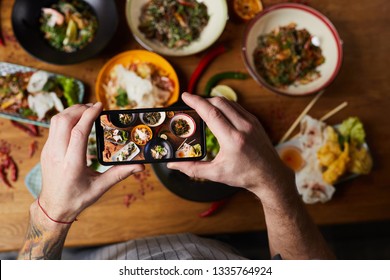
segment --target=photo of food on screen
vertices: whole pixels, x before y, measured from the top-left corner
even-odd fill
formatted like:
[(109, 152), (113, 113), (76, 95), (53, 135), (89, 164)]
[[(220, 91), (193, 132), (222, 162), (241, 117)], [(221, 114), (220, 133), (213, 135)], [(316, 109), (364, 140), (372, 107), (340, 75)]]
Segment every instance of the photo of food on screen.
[(100, 122), (103, 130), (104, 146), (102, 153), (102, 158), (104, 162), (145, 161), (161, 161), (170, 159), (195, 158), (202, 156), (202, 149), (201, 145), (203, 138), (202, 132), (200, 128), (201, 122), (200, 118), (194, 110), (179, 111), (130, 113), (113, 112), (101, 115)]

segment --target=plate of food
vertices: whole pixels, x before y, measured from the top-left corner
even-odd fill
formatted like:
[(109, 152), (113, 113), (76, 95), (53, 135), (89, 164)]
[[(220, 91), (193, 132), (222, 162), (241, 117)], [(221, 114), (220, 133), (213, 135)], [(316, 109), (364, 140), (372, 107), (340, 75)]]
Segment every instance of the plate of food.
[(112, 161), (129, 161), (131, 160), (140, 153), (140, 150), (138, 146), (133, 142), (130, 142), (127, 144), (116, 153), (112, 156)]
[(164, 112), (149, 112), (147, 113), (140, 113), (140, 118), (141, 122), (150, 127), (156, 127), (160, 125), (164, 122), (166, 117), (166, 113)]
[(100, 1), (86, 0), (82, 1), (74, 0), (17, 0), (13, 6), (12, 17), (12, 25), (16, 38), (24, 49), (33, 56), (47, 62), (60, 65), (77, 63), (92, 57), (101, 51), (108, 43), (114, 34), (118, 23), (118, 16), (115, 2), (111, 1)]
[(104, 139), (114, 144), (118, 145), (122, 145), (128, 142), (129, 140), (129, 132), (124, 130), (117, 129), (108, 127), (104, 128)]
[(144, 155), (146, 160), (163, 159), (168, 159), (173, 157), (173, 149), (171, 144), (169, 141), (162, 138), (155, 138), (146, 144), (144, 151)]
[(132, 129), (131, 133), (131, 137), (132, 141), (136, 143), (138, 145), (143, 146), (147, 144), (152, 138), (153, 137), (153, 133), (151, 129), (148, 126), (144, 125), (138, 125)]
[(102, 102), (105, 109), (113, 110), (122, 109), (151, 108), (169, 106), (178, 101), (179, 95), (179, 83), (177, 75), (175, 71), (168, 61), (156, 54), (148, 51), (140, 50), (133, 50), (119, 54), (107, 62), (101, 70), (98, 76), (95, 88), (96, 92), (97, 100)]
[(224, 30), (228, 17), (228, 10), (226, 0), (138, 0), (127, 0), (126, 11), (127, 20), (131, 30), (136, 40), (144, 47), (149, 50), (154, 51), (163, 55), (174, 56), (183, 56), (195, 54), (211, 46), (220, 36)]
[(69, 77), (32, 68), (4, 62), (0, 62), (0, 116), (9, 119), (46, 127), (50, 126), (50, 118), (57, 113), (74, 104), (82, 102), (84, 95), (84, 85), (79, 81)]
[(170, 125), (170, 127), (169, 125), (171, 131), (175, 136), (183, 138), (187, 138), (193, 135), (196, 129), (196, 125), (195, 122), (192, 117), (188, 116), (190, 115), (180, 113), (171, 118)]
[(298, 191), (302, 196), (304, 202), (310, 204), (320, 202), (326, 202), (331, 199), (336, 189), (334, 185), (361, 175), (370, 173), (373, 165), (373, 161), (368, 146), (365, 141), (366, 135), (361, 121), (356, 117), (351, 117), (345, 120), (340, 124), (335, 126), (331, 126), (321, 121), (314, 119), (309, 116), (305, 116), (301, 122), (301, 130), (299, 134), (291, 140), (275, 146), (283, 162), (293, 170), (296, 174), (296, 183)]
[(121, 113), (117, 114), (110, 114), (108, 117), (110, 122), (117, 127), (122, 128), (126, 128), (134, 124), (137, 119), (137, 114), (133, 113), (129, 114)]
[(261, 85), (274, 92), (292, 96), (299, 96), (317, 93), (330, 85), (337, 75), (341, 67), (343, 54), (342, 49), (342, 42), (336, 29), (329, 19), (316, 10), (305, 5), (286, 3), (272, 6), (259, 13), (247, 26), (242, 44), (242, 53), (245, 64), (252, 77)]
[(190, 143), (184, 143), (179, 147), (175, 153), (175, 157), (178, 158), (185, 158), (198, 157), (202, 156), (202, 154), (201, 145), (199, 144), (191, 145), (191, 141)]

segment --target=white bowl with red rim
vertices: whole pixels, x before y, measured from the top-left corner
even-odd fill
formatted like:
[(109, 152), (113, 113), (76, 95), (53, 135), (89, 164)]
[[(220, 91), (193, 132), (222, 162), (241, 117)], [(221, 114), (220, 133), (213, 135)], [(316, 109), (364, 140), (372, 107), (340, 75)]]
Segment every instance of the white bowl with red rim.
[[(191, 136), (195, 133), (196, 129), (196, 125), (194, 119), (188, 115), (183, 113), (178, 113), (180, 114), (177, 114), (171, 119), (169, 127), (172, 133), (176, 136), (182, 138), (187, 138)], [(176, 132), (172, 127), (176, 121), (180, 120), (180, 119), (185, 121), (188, 124), (189, 128), (187, 132), (179, 135)]]
[[(285, 3), (272, 6), (264, 10), (248, 23), (244, 36), (242, 44), (242, 53), (245, 64), (252, 77), (261, 85), (274, 92), (291, 96), (301, 96), (313, 94), (321, 91), (330, 85), (337, 75), (341, 67), (343, 54), (342, 47), (342, 42), (336, 29), (329, 19), (316, 10), (305, 5), (290, 3)], [(319, 78), (307, 84), (292, 85), (282, 88), (275, 87), (266, 82), (257, 71), (254, 63), (253, 54), (257, 46), (258, 36), (269, 33), (278, 27), (289, 25), (291, 23), (296, 23), (296, 29), (306, 29), (313, 37), (317, 37), (320, 42), (320, 47), (325, 58), (325, 62), (316, 68), (320, 74)]]

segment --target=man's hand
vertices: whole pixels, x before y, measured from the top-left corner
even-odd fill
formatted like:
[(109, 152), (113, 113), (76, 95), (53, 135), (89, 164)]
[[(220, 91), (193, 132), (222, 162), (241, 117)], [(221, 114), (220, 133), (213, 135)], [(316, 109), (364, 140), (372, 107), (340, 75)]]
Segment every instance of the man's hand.
[(193, 177), (203, 178), (227, 184), (233, 186), (244, 187), (256, 194), (260, 199), (262, 203), (266, 221), (271, 255), (280, 254), (285, 259), (321, 259), (334, 257), (330, 251), (317, 228), (306, 211), (298, 194), (295, 186), (294, 173), (283, 164), (258, 120), (236, 103), (230, 102), (223, 98), (213, 98), (207, 100), (195, 95), (183, 94), (182, 97), (185, 103), (197, 111), (217, 138), (220, 145), (220, 151), (214, 160), (210, 162), (196, 162), (170, 163), (168, 167), (179, 170)]
[(244, 187), (262, 197), (267, 193), (283, 190), (279, 189), (289, 183), (290, 187), (294, 184), (293, 174), (281, 161), (273, 146), (257, 118), (245, 110), (237, 103), (231, 102), (224, 98), (218, 97), (209, 99), (205, 99), (195, 95), (184, 93), (182, 97), (185, 103), (196, 110), (216, 137), (220, 145), (220, 150), (215, 159), (210, 162), (177, 162), (168, 164), (169, 168), (176, 169), (192, 177), (202, 178), (227, 184), (231, 186)]
[(42, 206), (53, 219), (63, 221), (72, 221), (86, 208), (98, 200), (110, 187), (134, 173), (142, 171), (145, 167), (142, 165), (136, 165), (116, 166), (101, 174), (92, 170), (87, 167), (86, 156), (88, 137), (94, 122), (102, 110), (102, 104), (97, 102), (94, 106), (80, 105), (75, 105), (65, 110), (52, 118), (49, 136), (41, 154), (42, 176), (43, 185), (40, 197), (40, 202)]
[(30, 206), (30, 221), (25, 240), (19, 254), (19, 259), (59, 259), (70, 225), (52, 221), (46, 215), (56, 221), (71, 222), (86, 208), (98, 200), (110, 187), (134, 173), (144, 170), (144, 165), (115, 166), (102, 174), (88, 169), (86, 159), (87, 141), (94, 121), (102, 110), (102, 103), (97, 103), (93, 105), (75, 105), (65, 110), (51, 119), (51, 126), (48, 139), (41, 154), (42, 178), (42, 189), (39, 200), (45, 214), (36, 201)]

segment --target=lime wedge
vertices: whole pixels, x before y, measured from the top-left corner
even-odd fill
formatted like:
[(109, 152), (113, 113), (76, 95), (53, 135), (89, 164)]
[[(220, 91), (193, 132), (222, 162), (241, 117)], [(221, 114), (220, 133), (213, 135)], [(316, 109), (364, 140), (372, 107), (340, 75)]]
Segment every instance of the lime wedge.
[(210, 95), (211, 97), (215, 97), (219, 96), (224, 97), (229, 100), (232, 101), (237, 101), (237, 95), (233, 89), (228, 86), (224, 85), (218, 85), (212, 89)]
[[(71, 19), (68, 24), (66, 31), (66, 37), (64, 41), (65, 46), (71, 42), (76, 41), (78, 32), (77, 24)], [(65, 42), (66, 40), (66, 44)]]

